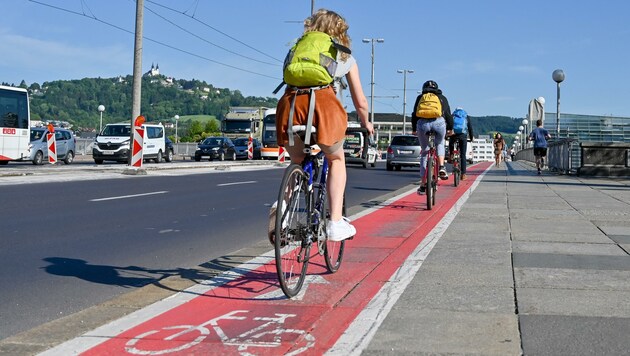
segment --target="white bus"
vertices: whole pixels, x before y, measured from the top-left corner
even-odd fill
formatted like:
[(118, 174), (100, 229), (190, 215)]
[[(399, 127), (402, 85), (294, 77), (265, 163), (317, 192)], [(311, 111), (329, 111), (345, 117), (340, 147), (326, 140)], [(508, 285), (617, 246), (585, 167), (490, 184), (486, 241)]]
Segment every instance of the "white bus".
[(0, 165), (6, 165), (9, 161), (25, 159), (29, 159), (30, 125), (30, 115), (28, 94), (27, 89), (4, 86), (0, 85)]

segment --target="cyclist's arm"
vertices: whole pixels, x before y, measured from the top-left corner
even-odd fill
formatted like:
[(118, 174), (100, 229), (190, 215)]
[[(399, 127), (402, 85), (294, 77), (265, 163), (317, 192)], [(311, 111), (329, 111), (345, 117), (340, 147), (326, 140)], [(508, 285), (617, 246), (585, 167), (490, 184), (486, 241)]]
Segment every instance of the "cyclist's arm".
[(353, 103), (357, 112), (359, 118), (361, 122), (361, 126), (368, 130), (369, 135), (374, 135), (373, 123), (369, 122), (368, 111), (368, 102), (364, 94), (361, 84), (358, 66), (355, 62), (349, 71), (346, 75)]
[(418, 95), (415, 101), (415, 103), (412, 110), (411, 118), (412, 130), (412, 134), (416, 135), (417, 134), (416, 129), (417, 131), (417, 126), (418, 118), (416, 115), (416, 111), (419, 104), (420, 98), (421, 100), (421, 95)]
[(470, 118), (470, 116), (467, 116), (467, 123), (468, 133), (469, 141), (472, 142), (474, 138), (473, 129)]

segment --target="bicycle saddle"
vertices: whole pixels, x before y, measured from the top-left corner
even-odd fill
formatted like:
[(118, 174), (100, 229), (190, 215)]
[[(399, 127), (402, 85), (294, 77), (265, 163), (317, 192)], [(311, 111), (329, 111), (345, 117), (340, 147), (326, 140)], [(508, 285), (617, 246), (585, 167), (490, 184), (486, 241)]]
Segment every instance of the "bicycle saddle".
[[(306, 125), (292, 125), (292, 130), (295, 135), (299, 136), (302, 141), (305, 142), (305, 138), (307, 127)], [(311, 128), (311, 135), (310, 146), (312, 146), (316, 145), (316, 136), (317, 128), (313, 126)]]

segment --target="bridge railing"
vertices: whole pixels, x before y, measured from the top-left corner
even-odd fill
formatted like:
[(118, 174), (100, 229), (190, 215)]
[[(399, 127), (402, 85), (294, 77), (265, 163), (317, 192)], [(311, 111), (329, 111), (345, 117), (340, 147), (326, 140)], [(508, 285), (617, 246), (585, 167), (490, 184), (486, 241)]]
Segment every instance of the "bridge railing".
[[(581, 151), (579, 142), (574, 139), (560, 139), (548, 142), (547, 160), (546, 164), (550, 170), (564, 174), (576, 174), (580, 168), (581, 162)], [(533, 148), (527, 148), (518, 151), (515, 157), (518, 160), (523, 160), (535, 163), (535, 158)]]

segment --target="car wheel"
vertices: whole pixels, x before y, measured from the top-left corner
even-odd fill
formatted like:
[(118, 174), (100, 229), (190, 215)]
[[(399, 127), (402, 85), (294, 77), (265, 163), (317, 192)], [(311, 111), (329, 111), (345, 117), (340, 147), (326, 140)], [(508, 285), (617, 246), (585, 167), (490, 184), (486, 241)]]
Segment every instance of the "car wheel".
[(74, 160), (74, 153), (72, 151), (68, 151), (68, 152), (65, 157), (63, 162), (67, 165), (72, 163)]
[(155, 163), (161, 163), (163, 158), (163, 154), (161, 150), (159, 150), (157, 155), (155, 159), (154, 158)]
[(173, 156), (174, 156), (173, 150), (169, 149), (168, 148), (165, 156), (165, 158), (164, 156), (166, 162), (171, 162), (173, 160)]
[(33, 164), (36, 165), (42, 165), (43, 163), (43, 153), (40, 151), (37, 151), (33, 160)]
[(94, 159), (95, 164), (102, 164), (103, 162), (103, 160), (101, 159)]
[(225, 153), (223, 152), (221, 152), (219, 156), (219, 161), (225, 161)]
[(236, 153), (234, 152), (233, 151), (232, 158), (231, 160), (233, 161), (236, 161), (237, 159)]
[(194, 160), (198, 162), (201, 161), (201, 157), (200, 156), (196, 156), (195, 155)]
[(386, 167), (387, 171), (393, 171), (393, 165), (389, 163), (386, 163)]
[(401, 171), (402, 167), (403, 166), (398, 165), (396, 166), (395, 167), (396, 171)]

